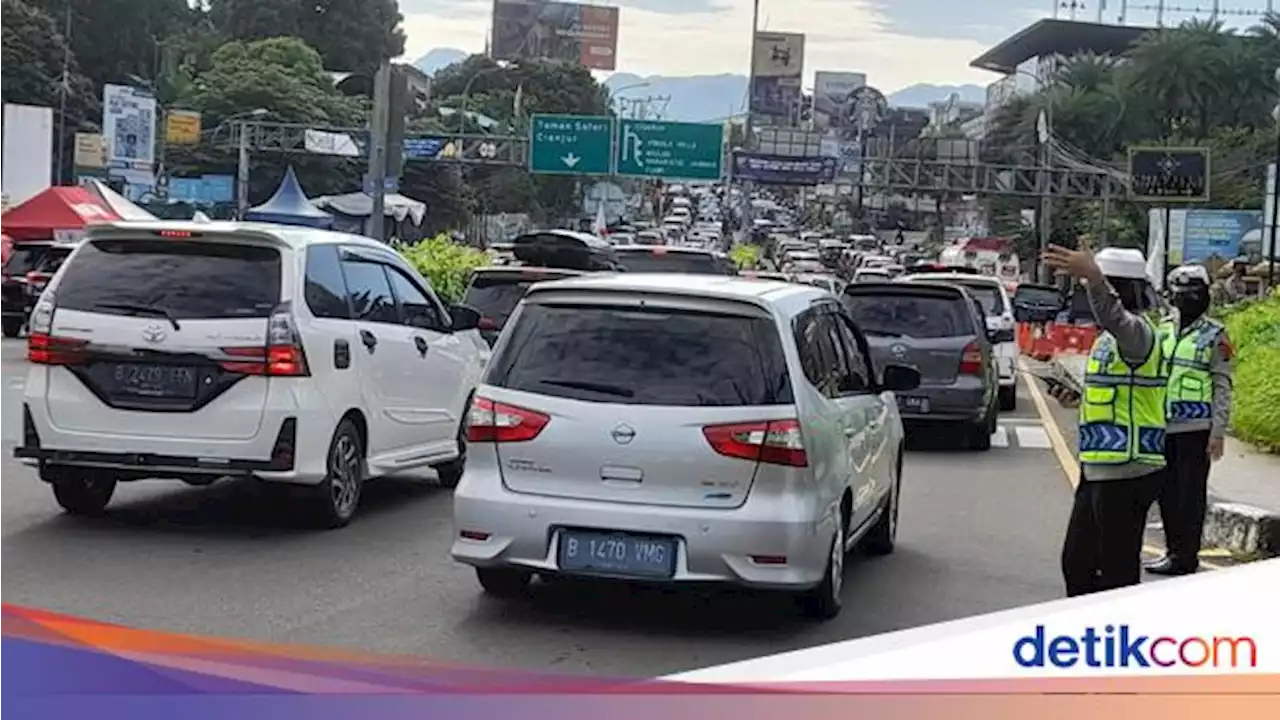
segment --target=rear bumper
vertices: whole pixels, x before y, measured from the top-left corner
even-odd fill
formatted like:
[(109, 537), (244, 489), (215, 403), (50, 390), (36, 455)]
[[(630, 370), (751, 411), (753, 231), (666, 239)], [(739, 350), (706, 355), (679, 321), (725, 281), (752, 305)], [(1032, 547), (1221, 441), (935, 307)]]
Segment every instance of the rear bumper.
[[(455, 540), (450, 553), (457, 562), (479, 567), (517, 567), (543, 574), (561, 574), (558, 559), (561, 531), (567, 528), (666, 536), (674, 539), (677, 557), (673, 576), (661, 580), (635, 579), (639, 582), (727, 584), (768, 589), (803, 590), (818, 585), (824, 575), (835, 516), (815, 517), (806, 509), (811, 502), (754, 502), (751, 497), (740, 509), (712, 510), (592, 501), (514, 493), (504, 488), (500, 479), (487, 470), (475, 471), (471, 463), (454, 495)], [(786, 556), (786, 565), (758, 565), (750, 556)], [(486, 540), (463, 539), (460, 532), (488, 533)]]
[(267, 461), (247, 459), (214, 459), (180, 456), (133, 453), (118, 453), (51, 450), (34, 447), (22, 446), (14, 450), (14, 457), (43, 464), (119, 471), (123, 473), (164, 476), (208, 475), (219, 476), (251, 475), (266, 471), (290, 472), (290, 462)]
[(908, 395), (929, 398), (929, 412), (919, 412), (906, 409), (899, 405), (900, 415), (904, 423), (967, 421), (976, 420), (982, 416), (986, 409), (986, 390), (980, 385), (970, 388), (947, 387), (943, 388), (925, 386), (913, 391)]

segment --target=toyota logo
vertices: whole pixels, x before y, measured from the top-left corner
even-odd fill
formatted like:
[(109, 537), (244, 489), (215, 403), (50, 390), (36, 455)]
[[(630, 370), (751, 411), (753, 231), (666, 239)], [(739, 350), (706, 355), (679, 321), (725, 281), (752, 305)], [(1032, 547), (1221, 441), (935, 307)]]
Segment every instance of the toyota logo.
[(166, 328), (158, 323), (152, 323), (143, 328), (142, 333), (142, 338), (149, 343), (159, 343), (165, 340), (167, 336)]
[(610, 435), (615, 442), (621, 445), (625, 445), (630, 443), (634, 439), (636, 432), (634, 428), (624, 423), (620, 423), (611, 431)]

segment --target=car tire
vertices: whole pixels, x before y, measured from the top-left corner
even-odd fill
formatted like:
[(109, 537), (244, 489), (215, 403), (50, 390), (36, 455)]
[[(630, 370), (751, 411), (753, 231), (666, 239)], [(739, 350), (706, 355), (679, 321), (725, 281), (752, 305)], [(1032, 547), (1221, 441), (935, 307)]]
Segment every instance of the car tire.
[(993, 432), (995, 408), (989, 408), (983, 417), (969, 426), (967, 430), (967, 444), (969, 449), (975, 451), (988, 451), (991, 447), (991, 439)]
[(862, 541), (862, 550), (868, 554), (879, 556), (891, 554), (895, 550), (901, 488), (902, 451), (899, 450), (893, 487), (888, 497), (886, 507), (874, 526), (867, 532)]
[(819, 585), (807, 591), (798, 598), (801, 611), (808, 618), (824, 621), (835, 618), (841, 611), (843, 604), (842, 596), (845, 548), (846, 521), (842, 514), (832, 539), (823, 579)]
[(19, 336), (24, 325), (24, 318), (16, 317), (7, 317), (2, 319), (2, 326), (3, 336), (7, 338), (15, 338)]
[(42, 471), (42, 476), (51, 484), (56, 501), (67, 514), (78, 516), (94, 516), (101, 515), (113, 496), (118, 481), (115, 477), (98, 472), (59, 469)]
[(354, 516), (359, 505), (365, 473), (364, 443), (358, 428), (350, 418), (344, 418), (336, 429), (327, 454), (325, 479), (315, 488), (315, 519), (318, 526), (327, 529), (336, 529), (346, 526)]
[(533, 576), (531, 572), (510, 568), (476, 568), (476, 576), (485, 593), (500, 598), (513, 598), (522, 596), (526, 593), (531, 583)]
[[(452, 489), (457, 487), (464, 473), (467, 455), (466, 428), (465, 421), (459, 425), (457, 442), (458, 448), (458, 455), (454, 460), (433, 466), (433, 470), (437, 473), (439, 485), (445, 488)], [(469, 402), (464, 413), (464, 419), (470, 407)]]
[(999, 401), (1001, 411), (1013, 411), (1017, 409), (1017, 389), (1016, 384), (1008, 387), (1001, 387), (999, 391)]

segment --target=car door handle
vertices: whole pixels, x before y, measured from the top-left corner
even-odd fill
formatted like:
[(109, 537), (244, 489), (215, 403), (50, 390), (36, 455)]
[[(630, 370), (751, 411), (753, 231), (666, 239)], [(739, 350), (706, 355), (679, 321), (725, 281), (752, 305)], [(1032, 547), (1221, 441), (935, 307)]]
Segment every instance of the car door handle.
[(367, 349), (371, 352), (375, 349), (378, 341), (376, 336), (370, 331), (361, 329), (360, 334), (362, 342)]
[(421, 356), (425, 357), (430, 347), (426, 340), (419, 336), (415, 336), (414, 341), (415, 345)]
[(351, 358), (350, 355), (350, 346), (347, 340), (343, 339), (337, 339), (334, 343), (333, 355), (334, 359), (334, 365), (336, 369), (346, 369), (350, 367)]

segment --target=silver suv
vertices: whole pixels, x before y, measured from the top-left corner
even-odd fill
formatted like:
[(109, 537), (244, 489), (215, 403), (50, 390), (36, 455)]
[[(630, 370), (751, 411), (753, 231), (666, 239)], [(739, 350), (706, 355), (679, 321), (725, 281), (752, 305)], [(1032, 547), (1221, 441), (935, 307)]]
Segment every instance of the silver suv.
[(721, 583), (793, 591), (811, 615), (828, 619), (840, 611), (843, 556), (860, 541), (872, 554), (892, 552), (896, 532), (904, 434), (892, 390), (912, 390), (920, 380), (915, 370), (891, 364), (880, 378), (873, 369), (865, 340), (833, 295), (812, 286), (745, 279), (666, 274), (589, 276), (534, 285), (517, 308), (495, 350), (468, 417), (468, 461), (454, 500), (456, 560), (476, 566), (480, 584), (493, 595), (523, 594), (534, 575), (591, 575), (660, 583)]

